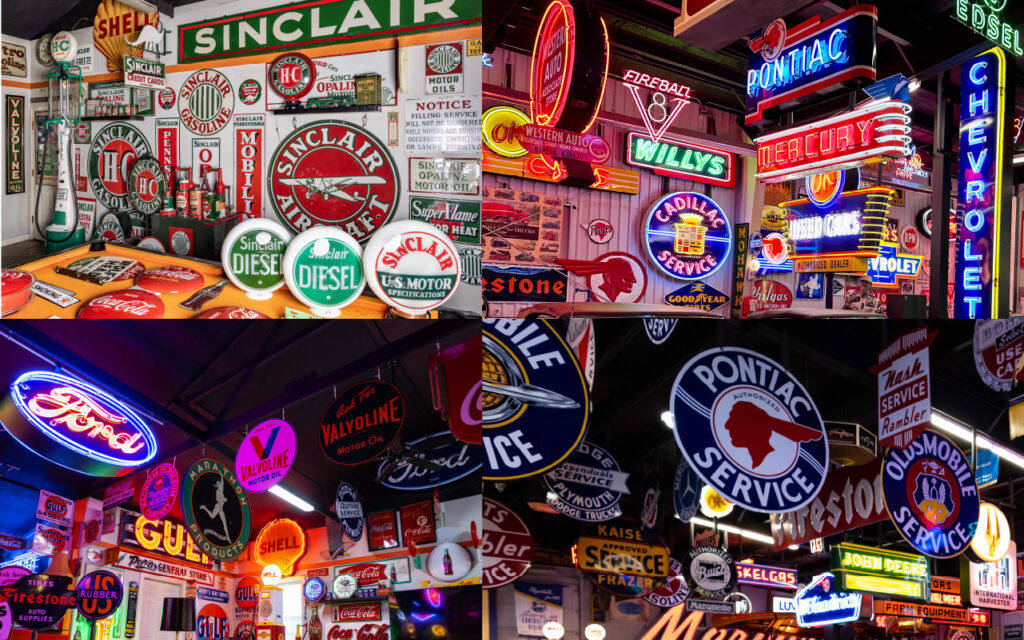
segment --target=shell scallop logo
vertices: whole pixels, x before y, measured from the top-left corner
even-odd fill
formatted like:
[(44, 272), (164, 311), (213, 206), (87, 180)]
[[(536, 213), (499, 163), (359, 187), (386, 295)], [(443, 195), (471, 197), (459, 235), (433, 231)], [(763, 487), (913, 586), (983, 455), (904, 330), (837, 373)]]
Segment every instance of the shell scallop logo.
[(296, 521), (284, 518), (275, 520), (267, 524), (260, 532), (256, 540), (255, 555), (256, 562), (262, 566), (267, 567), (275, 565), (279, 568), (281, 576), (288, 576), (295, 572), (295, 563), (305, 555), (306, 547), (306, 538), (304, 530)]
[(94, 20), (93, 39), (96, 46), (107, 59), (107, 71), (123, 71), (123, 55), (139, 57), (143, 54), (143, 46), (129, 46), (128, 40), (137, 40), (139, 33), (145, 25), (156, 26), (159, 22), (159, 12), (146, 13), (133, 9), (114, 0), (102, 0), (98, 7)]

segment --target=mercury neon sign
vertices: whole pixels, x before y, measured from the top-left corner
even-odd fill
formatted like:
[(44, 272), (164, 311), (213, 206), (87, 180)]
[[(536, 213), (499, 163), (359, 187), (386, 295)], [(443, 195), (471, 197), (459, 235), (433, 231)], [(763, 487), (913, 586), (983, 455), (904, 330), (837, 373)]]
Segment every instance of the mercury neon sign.
[(10, 434), (32, 451), (57, 464), (90, 475), (110, 477), (124, 475), (150, 462), (157, 454), (156, 438), (145, 421), (126, 405), (111, 395), (83, 381), (63, 374), (45, 371), (31, 371), (21, 375), (10, 384), (9, 399), (0, 409), (0, 421)]
[(965, 210), (956, 240), (956, 275), (954, 291), (954, 317), (959, 319), (994, 318), (1005, 314), (1005, 302), (1000, 295), (1000, 278), (1006, 257), (1001, 235), (1003, 195), (1002, 190), (1005, 129), (1005, 113), (1004, 78), (1006, 70), (1006, 56), (1000, 48), (993, 48), (965, 63), (962, 68), (960, 143), (958, 169), (958, 202), (963, 204)]

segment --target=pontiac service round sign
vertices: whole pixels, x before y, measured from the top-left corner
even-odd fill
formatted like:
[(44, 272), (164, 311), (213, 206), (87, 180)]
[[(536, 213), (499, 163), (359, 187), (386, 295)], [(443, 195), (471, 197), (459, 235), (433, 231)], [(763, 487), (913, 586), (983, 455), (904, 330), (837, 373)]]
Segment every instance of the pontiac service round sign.
[(976, 321), (974, 337), (974, 359), (979, 374), (986, 385), (997, 391), (1010, 391), (1016, 365), (1024, 352), (1024, 318), (1012, 318), (1010, 319)]
[(677, 443), (686, 459), (702, 480), (728, 500), (747, 509), (767, 513), (783, 513), (797, 510), (810, 502), (819, 492), (824, 482), (829, 460), (824, 424), (812, 399), (798, 380), (778, 363), (758, 353), (740, 348), (727, 347), (705, 351), (688, 361), (676, 378), (670, 401), (676, 425), (686, 425), (686, 429), (674, 429)]
[(890, 517), (909, 544), (920, 552), (933, 557), (946, 558), (957, 556), (970, 546), (980, 511), (980, 502), (975, 477), (967, 458), (955, 444), (945, 436), (926, 430), (903, 450), (890, 448), (883, 459), (882, 478), (883, 497)]
[(588, 386), (576, 357), (560, 336), (544, 321), (510, 320), (484, 320), (483, 325), (483, 440), (485, 456), (483, 478), (489, 480), (510, 480), (546, 472), (565, 460), (584, 438), (589, 420), (589, 403)]
[(575, 519), (590, 522), (611, 520), (623, 514), (618, 501), (623, 493), (629, 493), (626, 483), (629, 474), (620, 471), (620, 467), (611, 454), (595, 444), (582, 442), (567, 460), (544, 476), (547, 487), (547, 503), (561, 513)]
[(686, 280), (702, 279), (712, 274), (725, 263), (732, 243), (731, 225), (723, 210), (716, 202), (704, 195), (692, 192), (677, 192), (666, 195), (653, 205), (648, 214), (642, 229), (642, 244), (646, 249), (649, 259), (668, 277)]
[(234, 93), (230, 83), (225, 75), (214, 69), (204, 69), (194, 73), (186, 79), (180, 91), (178, 105), (179, 113), (186, 128), (191, 132), (198, 135), (212, 135), (225, 127), (230, 119), (233, 111)]

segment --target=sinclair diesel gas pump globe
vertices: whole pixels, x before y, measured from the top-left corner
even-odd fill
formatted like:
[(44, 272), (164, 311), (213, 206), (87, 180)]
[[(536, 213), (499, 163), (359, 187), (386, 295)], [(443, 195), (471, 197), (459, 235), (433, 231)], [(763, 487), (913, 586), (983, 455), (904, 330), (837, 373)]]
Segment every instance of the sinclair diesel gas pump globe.
[(125, 475), (150, 462), (158, 452), (156, 438), (145, 421), (131, 409), (111, 395), (83, 381), (63, 374), (43, 371), (30, 371), (19, 376), (11, 383), (8, 394), (0, 407), (0, 422), (11, 435), (26, 447), (54, 463), (89, 475), (111, 477)]

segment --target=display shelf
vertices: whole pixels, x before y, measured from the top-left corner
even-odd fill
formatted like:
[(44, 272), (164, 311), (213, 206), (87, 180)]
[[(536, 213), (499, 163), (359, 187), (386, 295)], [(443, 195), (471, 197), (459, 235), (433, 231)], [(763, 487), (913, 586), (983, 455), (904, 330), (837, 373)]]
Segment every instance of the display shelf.
[(336, 598), (332, 599), (323, 599), (317, 602), (320, 604), (331, 606), (358, 603), (365, 603), (385, 601), (389, 599), (389, 595), (387, 594), (370, 597), (356, 597), (341, 599)]
[(309, 108), (304, 106), (296, 108), (284, 108), (267, 111), (272, 115), (294, 115), (305, 114), (328, 113), (367, 112), (379, 112), (381, 109), (380, 105), (352, 105), (350, 106), (324, 107)]
[(81, 117), (81, 121), (104, 121), (127, 120), (134, 120), (139, 121), (143, 120), (143, 116), (138, 115), (134, 116), (85, 116)]

